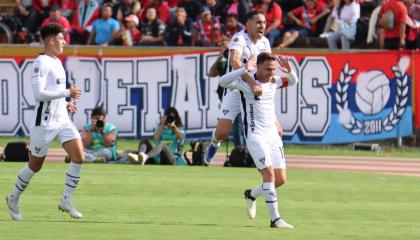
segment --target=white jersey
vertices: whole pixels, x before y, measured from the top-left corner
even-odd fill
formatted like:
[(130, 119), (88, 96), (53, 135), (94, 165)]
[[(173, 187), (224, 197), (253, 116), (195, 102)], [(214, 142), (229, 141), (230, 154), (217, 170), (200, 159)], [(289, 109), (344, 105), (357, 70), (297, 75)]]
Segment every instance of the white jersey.
[(243, 94), (245, 99), (244, 110), (245, 114), (244, 119), (245, 136), (248, 142), (262, 141), (267, 142), (281, 142), (276, 125), (275, 100), (275, 94), (277, 89), (283, 86), (283, 82), (282, 78), (285, 77), (289, 79), (293, 78), (295, 83), (297, 83), (297, 76), (293, 71), (287, 74), (282, 72), (283, 76), (277, 77), (276, 76), (272, 82), (265, 83), (259, 82), (254, 73), (249, 75), (262, 87), (262, 96), (255, 96), (247, 83), (239, 78), (238, 77), (245, 73), (245, 68), (243, 67), (227, 74), (220, 78), (219, 83), (224, 87), (240, 90)]
[[(244, 29), (234, 35), (230, 43), (229, 50), (234, 50), (238, 51), (241, 56), (241, 62), (245, 64), (249, 58), (253, 54), (258, 54), (262, 52), (271, 52), (270, 44), (267, 38), (263, 37), (254, 44)], [(240, 95), (238, 90), (234, 90), (230, 91), (226, 91), (223, 99), (218, 117), (224, 119), (229, 119), (233, 121), (236, 117), (241, 111), (241, 104)], [(228, 72), (232, 69), (229, 67)], [(228, 62), (230, 61), (228, 58)]]
[(53, 58), (47, 55), (39, 55), (33, 64), (32, 69), (32, 78), (31, 78), (34, 97), (36, 101), (35, 114), (33, 121), (33, 127), (42, 126), (49, 128), (57, 128), (70, 122), (66, 106), (68, 105), (64, 98), (70, 96), (69, 90), (66, 87), (66, 74), (61, 62), (58, 58)]

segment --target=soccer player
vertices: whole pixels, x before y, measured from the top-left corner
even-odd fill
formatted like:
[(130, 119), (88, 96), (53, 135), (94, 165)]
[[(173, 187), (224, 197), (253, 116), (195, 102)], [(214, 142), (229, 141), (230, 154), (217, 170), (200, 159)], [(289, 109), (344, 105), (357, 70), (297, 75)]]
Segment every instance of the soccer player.
[[(252, 189), (249, 189), (244, 192), (247, 203), (247, 211), (248, 215), (252, 220), (256, 215), (256, 198), (263, 195), (271, 217), (270, 227), (275, 228), (294, 228), (279, 215), (277, 199), (276, 188), (280, 186), (286, 182), (286, 168), (282, 140), (278, 133), (278, 128), (275, 110), (275, 95), (276, 89), (286, 87), (289, 85), (295, 85), (298, 81), (296, 74), (292, 71), (288, 59), (283, 57), (276, 58), (270, 53), (262, 53), (257, 56), (257, 72), (251, 76), (261, 87), (262, 91), (261, 96), (255, 96), (247, 83), (241, 80), (242, 75), (254, 70), (255, 54), (251, 57), (246, 65), (221, 77), (218, 82), (222, 87), (239, 89), (245, 97), (244, 111), (245, 113), (244, 120), (246, 143), (249, 151), (257, 168), (258, 168), (263, 180), (263, 184)], [(284, 76), (279, 77), (275, 77), (276, 65), (276, 60)]]
[(72, 86), (66, 89), (66, 74), (58, 55), (62, 54), (66, 43), (63, 28), (56, 24), (49, 24), (42, 27), (41, 34), (44, 44), (44, 53), (38, 56), (32, 66), (32, 85), (33, 93), (36, 103), (34, 120), (30, 130), (29, 162), (20, 172), (17, 177), (15, 185), (11, 193), (6, 196), (6, 200), (11, 218), (18, 221), (22, 219), (19, 206), (19, 200), (21, 193), (25, 190), (33, 176), (41, 169), (50, 144), (57, 136), (70, 158), (71, 162), (66, 173), (65, 180), (64, 193), (58, 205), (59, 210), (68, 212), (71, 217), (76, 218), (82, 218), (82, 214), (74, 207), (71, 201), (73, 194), (79, 182), (81, 167), (84, 160), (83, 146), (79, 132), (68, 116), (68, 112), (77, 112), (77, 107), (71, 100), (68, 104), (64, 98), (70, 97), (77, 100), (81, 95), (81, 91), (76, 86)]
[[(233, 36), (229, 48), (229, 64), (232, 69), (237, 69), (243, 66), (248, 60), (251, 54), (257, 54), (263, 52), (271, 52), (270, 44), (268, 40), (264, 35), (266, 27), (266, 22), (264, 14), (262, 11), (250, 11), (247, 16), (246, 27), (247, 31), (243, 30)], [(231, 130), (233, 121), (240, 112), (241, 108), (241, 97), (238, 89), (227, 90), (223, 99), (218, 118), (218, 122), (216, 130), (212, 133), (211, 144), (205, 154), (205, 159), (208, 163), (212, 162), (217, 151), (220, 146), (221, 140), (227, 137)], [(241, 78), (249, 84), (254, 94), (259, 96), (261, 93), (261, 89), (259, 85), (255, 83), (249, 75), (245, 74)]]

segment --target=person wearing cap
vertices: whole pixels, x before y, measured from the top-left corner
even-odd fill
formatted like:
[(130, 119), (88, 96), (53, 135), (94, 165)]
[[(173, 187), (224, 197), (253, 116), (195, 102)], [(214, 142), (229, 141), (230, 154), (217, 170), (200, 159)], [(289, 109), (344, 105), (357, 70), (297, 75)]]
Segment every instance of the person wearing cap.
[(325, 8), (321, 9), (322, 8), (317, 7), (317, 0), (304, 0), (304, 5), (297, 8), (288, 13), (288, 17), (298, 26), (293, 28), (285, 33), (283, 37), (282, 41), (278, 46), (279, 48), (283, 48), (287, 47), (292, 44), (300, 37), (309, 37), (314, 36), (317, 28), (317, 24), (318, 20), (319, 20), (325, 16), (330, 12), (329, 8)]
[(121, 45), (126, 46), (130, 46), (137, 45), (139, 42), (141, 38), (141, 33), (137, 28), (139, 24), (139, 20), (137, 16), (133, 14), (124, 18), (123, 24), (122, 27), (118, 33), (116, 38), (121, 40)]
[(210, 9), (207, 7), (203, 7), (202, 11), (200, 16), (195, 23), (195, 30), (192, 42), (192, 46), (201, 46), (205, 47), (214, 46), (220, 46), (221, 39), (220, 28), (220, 23), (217, 17), (212, 16)]

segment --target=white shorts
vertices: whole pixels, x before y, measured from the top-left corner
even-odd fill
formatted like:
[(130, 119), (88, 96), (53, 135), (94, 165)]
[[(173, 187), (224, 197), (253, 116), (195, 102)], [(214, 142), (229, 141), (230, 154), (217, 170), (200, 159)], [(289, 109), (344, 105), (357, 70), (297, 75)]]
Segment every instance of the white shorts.
[(239, 90), (229, 90), (228, 88), (226, 95), (223, 96), (222, 104), (221, 105), (218, 118), (221, 119), (228, 119), (232, 121), (236, 118), (236, 117), (241, 111), (241, 105), (242, 107), (241, 100), (241, 96)]
[(286, 169), (286, 165), (285, 160), (283, 147), (279, 144), (274, 143), (270, 143), (262, 141), (256, 142), (247, 142), (247, 147), (249, 152), (252, 157), (255, 164), (257, 168), (261, 170), (271, 166), (275, 169)]
[(61, 144), (73, 139), (81, 138), (80, 133), (72, 122), (67, 122), (69, 123), (64, 124), (59, 128), (53, 128), (55, 129), (48, 128), (44, 126), (35, 126), (30, 129), (30, 140), (29, 149), (32, 155), (38, 157), (43, 157), (47, 155), (48, 149), (52, 141), (53, 141), (57, 136)]

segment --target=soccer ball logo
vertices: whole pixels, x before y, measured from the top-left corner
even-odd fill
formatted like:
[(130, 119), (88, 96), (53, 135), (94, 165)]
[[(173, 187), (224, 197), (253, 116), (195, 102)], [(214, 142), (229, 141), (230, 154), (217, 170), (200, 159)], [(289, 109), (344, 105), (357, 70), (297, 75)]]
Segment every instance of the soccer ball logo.
[(356, 103), (361, 112), (367, 115), (373, 115), (379, 113), (385, 106), (389, 99), (390, 95), (390, 91), (389, 80), (386, 75), (383, 71), (374, 70), (368, 72), (360, 73), (357, 80), (356, 93), (355, 97)]

